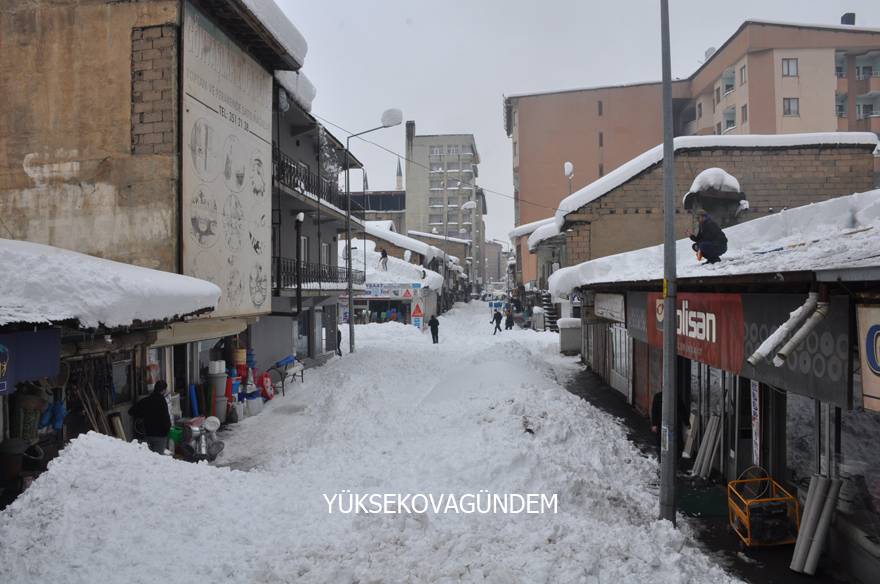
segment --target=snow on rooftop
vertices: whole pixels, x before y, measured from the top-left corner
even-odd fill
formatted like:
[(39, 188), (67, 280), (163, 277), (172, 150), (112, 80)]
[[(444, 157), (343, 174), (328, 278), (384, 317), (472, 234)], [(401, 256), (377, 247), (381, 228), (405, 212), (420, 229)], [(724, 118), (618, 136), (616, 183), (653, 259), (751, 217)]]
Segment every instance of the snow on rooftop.
[[(352, 255), (352, 269), (365, 271), (367, 284), (407, 284), (420, 283), (425, 287), (439, 291), (443, 285), (443, 276), (436, 272), (391, 256), (388, 257), (387, 270), (381, 269), (379, 261), (381, 257), (380, 253), (376, 251), (376, 243), (370, 240), (353, 239), (352, 243), (355, 249)], [(345, 265), (344, 252), (347, 242), (340, 239), (338, 246), (339, 265)]]
[(550, 217), (545, 219), (540, 220), (525, 224), (520, 225), (516, 227), (508, 233), (508, 237), (512, 240), (530, 234), (543, 225), (551, 223), (555, 221), (555, 217)]
[(560, 234), (560, 227), (554, 220), (537, 228), (528, 238), (528, 246), (530, 251), (534, 251), (541, 242), (556, 236)]
[(302, 71), (275, 71), (275, 78), (291, 96), (305, 111), (310, 112), (312, 108), (312, 103), (316, 96), (317, 91), (315, 87)]
[(742, 191), (738, 180), (721, 168), (713, 167), (700, 172), (695, 178), (689, 190), (682, 198), (682, 204), (686, 209), (690, 208), (686, 205), (687, 198), (693, 194), (712, 189), (720, 191), (739, 193)]
[(472, 240), (453, 237), (444, 237), (443, 235), (430, 233), (414, 230), (408, 230), (407, 234), (411, 235), (433, 239), (446, 241), (459, 244), (471, 245)]
[(282, 10), (278, 6), (274, 0), (241, 0), (242, 4), (253, 14), (276, 40), (301, 67), (303, 64), (309, 48), (305, 38)]
[[(877, 135), (869, 132), (830, 132), (824, 133), (786, 134), (776, 135), (721, 135), (681, 136), (674, 139), (675, 151), (716, 147), (723, 148), (776, 148), (823, 145), (878, 145)], [(664, 145), (660, 144), (632, 159), (562, 200), (555, 216), (557, 225), (561, 228), (567, 215), (592, 202), (662, 161)]]
[(222, 291), (215, 284), (194, 278), (113, 261), (41, 244), (0, 238), (0, 270), (8, 275), (0, 284), (0, 325), (15, 323), (46, 323), (75, 320), (84, 328), (96, 328), (100, 325), (110, 328), (131, 325), (136, 321), (145, 322), (173, 319), (215, 307)]
[(369, 235), (386, 241), (404, 249), (408, 249), (423, 256), (426, 262), (430, 262), (435, 257), (444, 257), (443, 250), (402, 234), (383, 228), (375, 223), (381, 223), (383, 222), (369, 221), (365, 225), (365, 230)]
[[(679, 278), (764, 274), (799, 271), (819, 271), (880, 266), (877, 250), (880, 246), (880, 189), (791, 209), (740, 224), (725, 230), (728, 241), (728, 251), (717, 264), (698, 264), (689, 239), (679, 240), (676, 245)], [(575, 287), (603, 283), (662, 280), (663, 267), (663, 246), (660, 245), (600, 258), (558, 270), (549, 279), (551, 292), (557, 297), (568, 295)]]
[(367, 221), (366, 223), (378, 228), (383, 229), (389, 231), (396, 232), (394, 221), (390, 220), (376, 220), (374, 221)]

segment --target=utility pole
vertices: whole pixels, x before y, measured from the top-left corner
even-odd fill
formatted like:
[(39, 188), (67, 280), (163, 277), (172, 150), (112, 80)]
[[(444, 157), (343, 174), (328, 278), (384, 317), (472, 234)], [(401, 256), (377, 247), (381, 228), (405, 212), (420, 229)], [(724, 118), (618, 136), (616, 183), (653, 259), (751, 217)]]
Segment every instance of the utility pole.
[(663, 382), (661, 440), (660, 518), (670, 520), (675, 526), (676, 518), (676, 504), (675, 481), (678, 454), (676, 364), (677, 346), (676, 305), (675, 190), (675, 170), (669, 22), (668, 0), (661, 0), (662, 88), (664, 135), (663, 162), (664, 178), (664, 271), (663, 294)]

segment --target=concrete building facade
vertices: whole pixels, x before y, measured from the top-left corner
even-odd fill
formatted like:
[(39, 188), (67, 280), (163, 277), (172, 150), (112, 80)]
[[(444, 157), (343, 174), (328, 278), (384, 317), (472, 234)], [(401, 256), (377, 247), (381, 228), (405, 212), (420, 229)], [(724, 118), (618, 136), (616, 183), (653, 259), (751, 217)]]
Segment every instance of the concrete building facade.
[[(843, 26), (826, 26), (747, 21), (717, 50), (707, 51), (707, 61), (687, 79), (673, 82), (675, 135), (714, 134), (771, 134), (846, 131), (880, 132), (880, 30)], [(512, 144), (516, 226), (551, 217), (560, 200), (569, 194), (569, 183), (563, 172), (563, 162), (572, 161), (575, 171), (571, 185), (574, 190), (592, 182), (663, 140), (659, 82), (507, 96), (504, 101), (505, 128)], [(537, 280), (538, 268), (523, 239), (518, 247), (518, 279), (521, 283)]]
[(405, 212), (407, 229), (470, 240), (474, 242), (472, 260), (475, 266), (475, 282), (479, 285), (483, 279), (483, 269), (485, 226), (483, 218), (487, 211), (482, 190), (475, 185), (478, 175), (479, 155), (473, 134), (448, 134), (416, 135), (415, 121), (407, 121), (406, 128)]

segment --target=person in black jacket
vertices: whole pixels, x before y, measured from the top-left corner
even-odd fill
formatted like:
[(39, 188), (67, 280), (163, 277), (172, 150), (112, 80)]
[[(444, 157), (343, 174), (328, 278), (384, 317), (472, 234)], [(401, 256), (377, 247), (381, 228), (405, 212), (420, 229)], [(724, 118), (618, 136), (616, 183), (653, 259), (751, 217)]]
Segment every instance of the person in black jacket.
[(696, 212), (699, 223), (699, 229), (697, 234), (689, 233), (690, 239), (695, 242), (692, 247), (694, 251), (698, 253), (698, 260), (704, 258), (710, 263), (715, 263), (720, 261), (720, 256), (727, 252), (727, 238), (720, 226), (710, 217), (706, 211), (702, 209)]
[(492, 315), (492, 320), (489, 321), (490, 323), (495, 322), (495, 329), (492, 333), (493, 338), (496, 333), (501, 333), (501, 313), (495, 308), (495, 314)]
[(432, 339), (434, 344), (438, 344), (438, 333), (439, 321), (433, 314), (428, 321), (428, 325), (431, 331)]
[(338, 327), (337, 330), (337, 335), (336, 354), (341, 357), (342, 355), (341, 345), (342, 341), (342, 335), (341, 331)]
[(164, 454), (168, 440), (168, 433), (171, 427), (171, 421), (167, 402), (165, 398), (165, 392), (167, 388), (167, 384), (164, 380), (160, 380), (155, 383), (152, 393), (139, 401), (129, 409), (129, 414), (134, 418), (143, 418), (146, 440), (151, 450), (160, 454)]

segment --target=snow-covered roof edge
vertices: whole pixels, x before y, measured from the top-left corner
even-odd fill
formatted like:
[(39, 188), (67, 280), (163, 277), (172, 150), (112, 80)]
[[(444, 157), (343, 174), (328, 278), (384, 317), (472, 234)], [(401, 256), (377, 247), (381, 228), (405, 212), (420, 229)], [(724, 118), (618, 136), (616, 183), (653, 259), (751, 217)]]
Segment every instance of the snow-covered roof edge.
[(302, 71), (275, 71), (275, 77), (278, 82), (303, 109), (307, 112), (311, 112), (313, 100), (315, 99), (317, 91), (315, 87)]
[(541, 226), (554, 222), (556, 217), (551, 217), (525, 224), (520, 225), (516, 227), (508, 233), (508, 237), (512, 240), (532, 233)]
[(276, 40), (299, 65), (303, 66), (308, 50), (308, 45), (305, 38), (274, 0), (239, 0)]
[(76, 320), (83, 328), (115, 328), (134, 324), (179, 320), (184, 317), (216, 308), (222, 290), (213, 283), (192, 277), (118, 262), (34, 242), (0, 239), (0, 267), (4, 272), (17, 274), (16, 278), (6, 278), (0, 285), (0, 326), (17, 323), (54, 323)]
[(561, 233), (560, 227), (554, 220), (537, 228), (528, 238), (528, 247), (530, 251), (534, 251), (542, 241), (555, 237)]
[(365, 221), (365, 223), (377, 228), (382, 229), (393, 232), (397, 232), (393, 220), (370, 220), (369, 221)]
[[(770, 135), (719, 135), (681, 136), (674, 139), (674, 151), (708, 148), (792, 148), (802, 146), (833, 145), (861, 145), (878, 147), (878, 136), (869, 132), (830, 132), (828, 133), (813, 133)], [(663, 145), (660, 144), (639, 155), (560, 201), (555, 217), (557, 225), (561, 228), (564, 224), (566, 215), (574, 212), (620, 186), (663, 160)]]
[(366, 222), (364, 227), (367, 234), (377, 238), (382, 239), (397, 246), (420, 254), (425, 257), (425, 261), (429, 262), (435, 257), (442, 257), (446, 254), (441, 249), (405, 235), (387, 230), (370, 224), (371, 222)]
[(471, 240), (453, 237), (445, 237), (441, 235), (413, 230), (408, 230), (407, 233), (415, 236), (428, 238), (452, 242), (453, 243), (470, 245), (473, 241)]
[[(831, 270), (880, 267), (880, 256), (872, 255), (880, 240), (880, 188), (793, 208), (736, 225), (724, 230), (729, 242), (728, 251), (720, 263), (708, 265), (695, 262), (690, 238), (677, 239), (676, 246), (679, 278), (736, 276), (801, 271), (821, 273)], [(549, 277), (549, 288), (554, 297), (565, 297), (576, 287), (624, 282), (648, 282), (661, 280), (663, 267), (663, 244), (597, 258), (557, 270)]]

